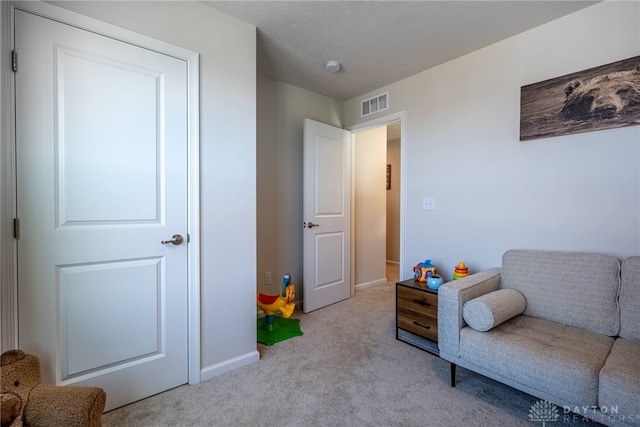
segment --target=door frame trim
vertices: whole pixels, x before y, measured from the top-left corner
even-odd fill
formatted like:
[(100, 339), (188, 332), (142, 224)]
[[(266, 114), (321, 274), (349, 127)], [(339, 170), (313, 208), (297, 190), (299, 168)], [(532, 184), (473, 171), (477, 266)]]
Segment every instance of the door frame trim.
[[(401, 131), (400, 140), (400, 234), (399, 275), (399, 280), (404, 280), (402, 275), (405, 270), (406, 264), (405, 253), (406, 255), (406, 240), (405, 236), (406, 224), (406, 203), (407, 199), (406, 192), (407, 183), (406, 178), (406, 156), (407, 150), (406, 113), (405, 110), (379, 117), (368, 121), (360, 123), (344, 128), (352, 133), (351, 138), (351, 142), (352, 162), (354, 157), (353, 154), (355, 147), (353, 134), (362, 131), (387, 125), (394, 122), (400, 122)], [(353, 296), (355, 292), (355, 286), (354, 269), (352, 265), (351, 295)], [(352, 176), (351, 182), (352, 189), (351, 194), (351, 205), (354, 206), (354, 180)], [(354, 245), (351, 245), (351, 256), (352, 264), (355, 262)], [(355, 229), (354, 220), (354, 214), (351, 218), (352, 224), (351, 229), (353, 242), (353, 233)], [(352, 175), (355, 169), (352, 164)]]
[(1, 97), (0, 106), (0, 205), (0, 247), (2, 255), (0, 259), (0, 305), (2, 312), (0, 319), (0, 347), (2, 351), (18, 347), (17, 283), (17, 245), (13, 235), (12, 226), (16, 211), (15, 148), (15, 87), (8, 54), (14, 45), (14, 15), (16, 10), (21, 10), (144, 48), (185, 61), (187, 65), (188, 98), (187, 102), (188, 132), (188, 275), (188, 384), (198, 384), (201, 380), (200, 363), (200, 189), (199, 148), (200, 144), (199, 127), (199, 53), (122, 28), (63, 8), (38, 1), (7, 1), (0, 4), (0, 21), (2, 25), (0, 36), (0, 93)]

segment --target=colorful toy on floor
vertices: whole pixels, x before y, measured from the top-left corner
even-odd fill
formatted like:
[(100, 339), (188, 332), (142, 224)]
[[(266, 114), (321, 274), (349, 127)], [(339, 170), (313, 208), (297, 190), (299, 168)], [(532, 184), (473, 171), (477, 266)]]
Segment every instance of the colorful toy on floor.
[[(279, 295), (268, 295), (259, 293), (257, 297), (257, 306), (265, 312), (265, 317), (257, 319), (257, 342), (268, 345), (272, 345), (277, 342), (285, 340), (292, 337), (302, 335), (299, 325), (300, 319), (289, 319), (294, 312), (295, 306), (293, 302), (295, 287), (291, 280), (291, 276), (288, 272), (283, 279), (282, 288)], [(283, 316), (281, 317), (275, 317), (278, 312)]]
[(454, 280), (464, 277), (468, 275), (469, 275), (469, 271), (464, 262), (460, 261), (455, 267), (453, 276)]
[(427, 278), (434, 274), (436, 268), (432, 263), (431, 265), (431, 260), (428, 259), (423, 262), (418, 264), (413, 268), (415, 280), (422, 282), (427, 282)]
[(288, 272), (283, 278), (282, 289), (280, 295), (268, 295), (260, 293), (258, 294), (257, 303), (258, 307), (264, 311), (266, 316), (273, 315), (280, 311), (283, 317), (288, 318), (292, 315), (296, 305), (292, 301), (294, 294), (295, 287), (291, 281), (291, 277)]

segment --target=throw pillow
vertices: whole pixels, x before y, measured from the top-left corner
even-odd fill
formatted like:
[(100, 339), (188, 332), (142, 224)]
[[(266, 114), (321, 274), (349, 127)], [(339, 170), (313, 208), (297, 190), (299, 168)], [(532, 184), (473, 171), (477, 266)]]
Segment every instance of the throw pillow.
[(468, 325), (475, 330), (483, 332), (487, 331), (509, 319), (523, 313), (526, 307), (526, 299), (519, 291), (512, 289), (499, 289), (466, 302), (463, 307), (463, 318)]

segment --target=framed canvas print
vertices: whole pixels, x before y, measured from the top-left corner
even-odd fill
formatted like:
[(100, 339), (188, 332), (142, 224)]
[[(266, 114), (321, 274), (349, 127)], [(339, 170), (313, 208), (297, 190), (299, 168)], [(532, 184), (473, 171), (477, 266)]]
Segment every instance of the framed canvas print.
[(391, 189), (391, 164), (387, 164), (386, 167), (386, 189), (389, 190)]
[(631, 58), (521, 87), (520, 134), (520, 140), (524, 141), (539, 138), (550, 137), (640, 124), (640, 55)]

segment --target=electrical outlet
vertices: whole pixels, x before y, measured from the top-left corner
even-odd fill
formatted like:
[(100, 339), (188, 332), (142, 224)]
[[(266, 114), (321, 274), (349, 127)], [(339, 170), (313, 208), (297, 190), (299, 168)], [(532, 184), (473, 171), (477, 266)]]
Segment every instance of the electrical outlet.
[(264, 285), (271, 285), (272, 283), (272, 272), (265, 272), (264, 275)]

